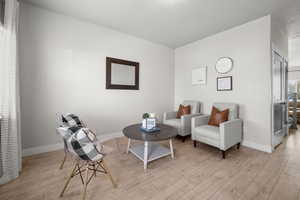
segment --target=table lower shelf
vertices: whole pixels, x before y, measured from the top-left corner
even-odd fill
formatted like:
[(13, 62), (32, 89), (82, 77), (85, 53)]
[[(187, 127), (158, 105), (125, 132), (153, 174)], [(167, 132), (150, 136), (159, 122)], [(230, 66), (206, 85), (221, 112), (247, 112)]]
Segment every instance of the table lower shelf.
[[(171, 155), (171, 151), (170, 149), (163, 146), (159, 144), (155, 143), (149, 143), (148, 148), (148, 162), (161, 158), (166, 156)], [(144, 144), (138, 144), (140, 145), (135, 145), (128, 150), (141, 160), (144, 161)]]

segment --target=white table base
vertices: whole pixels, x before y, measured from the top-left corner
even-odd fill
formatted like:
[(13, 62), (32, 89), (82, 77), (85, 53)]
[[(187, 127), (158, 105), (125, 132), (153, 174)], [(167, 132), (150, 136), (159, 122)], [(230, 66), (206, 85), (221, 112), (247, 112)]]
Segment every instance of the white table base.
[(174, 154), (172, 142), (171, 138), (169, 141), (170, 148), (167, 148), (159, 144), (158, 143), (145, 141), (144, 144), (141, 144), (130, 147), (131, 143), (131, 141), (130, 139), (128, 140), (127, 153), (131, 152), (132, 153), (138, 158), (144, 162), (144, 169), (146, 172), (148, 163), (154, 160), (167, 156), (171, 155), (171, 158), (174, 159)]

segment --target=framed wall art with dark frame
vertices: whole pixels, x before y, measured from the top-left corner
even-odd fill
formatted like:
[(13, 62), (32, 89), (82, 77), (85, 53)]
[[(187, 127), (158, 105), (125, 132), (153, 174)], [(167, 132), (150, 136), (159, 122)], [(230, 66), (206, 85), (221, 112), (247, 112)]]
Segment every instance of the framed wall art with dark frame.
[(139, 90), (139, 64), (140, 63), (131, 61), (114, 58), (108, 57), (106, 57), (106, 89), (110, 89), (131, 90)]
[(217, 91), (231, 91), (232, 89), (232, 76), (227, 76), (223, 77), (217, 77)]

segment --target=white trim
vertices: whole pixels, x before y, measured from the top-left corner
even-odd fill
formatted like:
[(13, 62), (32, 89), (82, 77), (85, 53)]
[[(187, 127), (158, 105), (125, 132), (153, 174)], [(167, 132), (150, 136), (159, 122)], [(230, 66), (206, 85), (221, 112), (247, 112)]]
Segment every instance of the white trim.
[[(42, 153), (54, 151), (58, 150), (63, 149), (63, 143), (56, 143), (58, 144), (54, 144), (48, 145), (40, 146), (24, 149), (23, 148), (22, 155), (23, 157), (28, 156), (34, 155)], [(99, 140), (102, 142), (115, 138), (123, 136), (122, 132), (115, 132), (113, 133), (98, 135)]]
[(247, 147), (261, 151), (269, 153), (272, 153), (272, 147), (267, 145), (258, 144), (253, 142), (247, 141), (243, 141), (242, 144), (243, 146)]
[(56, 143), (58, 144), (54, 144), (48, 145), (40, 146), (24, 149), (22, 151), (22, 157), (38, 154), (52, 151), (59, 150), (63, 148), (63, 143)]

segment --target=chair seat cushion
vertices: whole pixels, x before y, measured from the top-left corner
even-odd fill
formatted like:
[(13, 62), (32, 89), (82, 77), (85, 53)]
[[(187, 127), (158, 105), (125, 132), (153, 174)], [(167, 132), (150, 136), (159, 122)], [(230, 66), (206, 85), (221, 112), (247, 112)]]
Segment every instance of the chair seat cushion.
[(164, 124), (172, 126), (178, 129), (181, 127), (181, 119), (168, 119), (170, 120), (166, 120), (165, 119)]
[(196, 127), (194, 131), (199, 135), (199, 136), (204, 137), (210, 138), (215, 140), (219, 140), (220, 136), (219, 127), (215, 126), (208, 125), (204, 125), (202, 126)]

